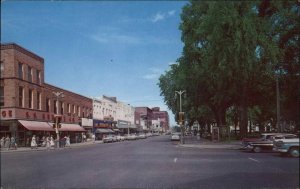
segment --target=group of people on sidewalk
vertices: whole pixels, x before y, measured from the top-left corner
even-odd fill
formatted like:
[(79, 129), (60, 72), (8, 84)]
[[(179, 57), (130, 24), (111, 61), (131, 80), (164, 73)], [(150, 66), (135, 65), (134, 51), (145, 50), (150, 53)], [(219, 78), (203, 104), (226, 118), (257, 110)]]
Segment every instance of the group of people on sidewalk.
[(17, 145), (16, 140), (13, 136), (11, 137), (7, 136), (5, 137), (3, 136), (0, 141), (0, 144), (1, 150), (6, 149), (6, 150), (15, 149), (15, 150), (17, 149)]
[[(47, 149), (49, 149), (55, 147), (55, 141), (52, 135), (50, 136), (46, 136), (48, 137), (43, 136), (42, 138), (42, 142), (40, 146), (43, 147), (47, 147)], [(70, 137), (68, 136), (64, 136), (60, 141), (56, 141), (59, 142), (59, 146), (62, 147), (70, 147)], [(38, 143), (35, 135), (33, 135), (31, 139), (31, 149), (36, 149), (38, 147)]]

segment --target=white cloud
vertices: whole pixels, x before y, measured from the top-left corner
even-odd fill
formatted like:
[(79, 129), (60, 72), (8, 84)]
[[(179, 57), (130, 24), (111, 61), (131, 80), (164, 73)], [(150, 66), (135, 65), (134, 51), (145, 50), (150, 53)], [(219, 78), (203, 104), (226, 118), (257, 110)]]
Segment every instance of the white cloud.
[(147, 74), (143, 76), (143, 79), (154, 80), (158, 79), (162, 73), (164, 71), (158, 68), (149, 68), (150, 73)]
[(176, 11), (174, 10), (170, 10), (170, 11), (163, 13), (159, 12), (154, 15), (150, 20), (155, 23), (159, 21), (165, 20), (166, 18), (174, 16)]
[(103, 43), (110, 43), (110, 42), (126, 44), (137, 44), (141, 43), (140, 39), (136, 37), (127, 35), (119, 34), (115, 34), (101, 33), (97, 33), (99, 34), (94, 34), (90, 36), (91, 38), (92, 39), (98, 42)]
[(153, 23), (154, 21), (154, 23), (165, 19), (165, 15), (160, 13), (156, 13), (156, 16), (155, 14), (151, 20)]
[(168, 15), (171, 16), (173, 16), (174, 15), (176, 11), (174, 10), (170, 10), (172, 11), (168, 11)]

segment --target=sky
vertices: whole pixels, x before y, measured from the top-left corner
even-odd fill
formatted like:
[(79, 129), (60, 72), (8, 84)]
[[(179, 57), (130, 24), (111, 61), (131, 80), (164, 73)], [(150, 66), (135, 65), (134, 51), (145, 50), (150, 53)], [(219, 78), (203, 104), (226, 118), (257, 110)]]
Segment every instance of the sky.
[(127, 103), (135, 107), (143, 106), (150, 107), (160, 107), (162, 111), (168, 111), (171, 126), (175, 125), (174, 116), (164, 103), (158, 84), (160, 75), (165, 73), (176, 60), (181, 56), (183, 45), (179, 28), (181, 21), (180, 16), (183, 6), (188, 3), (184, 1), (20, 1), (7, 1), (1, 1), (1, 43), (16, 43), (28, 50), (44, 58), (45, 72), (45, 82), (88, 97), (102, 97), (102, 95), (117, 97), (117, 100)]

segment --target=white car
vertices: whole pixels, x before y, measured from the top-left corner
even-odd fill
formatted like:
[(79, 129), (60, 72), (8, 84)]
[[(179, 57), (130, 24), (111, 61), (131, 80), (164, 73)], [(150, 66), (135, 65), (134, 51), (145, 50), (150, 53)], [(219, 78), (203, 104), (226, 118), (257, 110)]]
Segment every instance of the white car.
[(140, 139), (146, 139), (147, 138), (145, 134), (139, 134), (138, 137)]
[(118, 135), (117, 137), (116, 135), (117, 141), (124, 141), (125, 139), (125, 137), (123, 136)]
[(172, 141), (176, 140), (180, 140), (180, 135), (179, 134), (175, 134), (175, 133), (171, 135), (171, 139)]
[(114, 141), (114, 139), (112, 135), (108, 135), (103, 138), (103, 143), (115, 142)]
[(138, 137), (134, 134), (132, 134), (128, 136), (127, 139), (128, 140), (136, 140), (137, 138)]

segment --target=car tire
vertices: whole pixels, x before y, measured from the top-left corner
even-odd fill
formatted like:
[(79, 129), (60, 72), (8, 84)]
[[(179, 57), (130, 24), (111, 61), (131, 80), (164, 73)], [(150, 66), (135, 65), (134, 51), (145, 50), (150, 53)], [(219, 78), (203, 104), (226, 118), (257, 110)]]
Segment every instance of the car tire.
[(253, 151), (253, 152), (258, 153), (260, 153), (262, 151), (261, 147), (257, 146), (254, 146)]
[(294, 147), (292, 147), (289, 151), (289, 155), (293, 157), (299, 157), (299, 149), (298, 149)]

